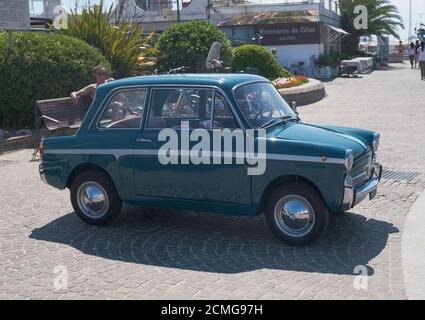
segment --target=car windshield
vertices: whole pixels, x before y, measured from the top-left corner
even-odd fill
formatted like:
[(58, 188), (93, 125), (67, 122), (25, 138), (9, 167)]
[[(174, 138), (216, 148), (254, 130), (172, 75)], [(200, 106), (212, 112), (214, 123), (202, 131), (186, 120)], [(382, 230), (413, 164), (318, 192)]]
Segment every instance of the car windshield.
[(233, 92), (240, 109), (252, 128), (263, 128), (271, 126), (275, 124), (298, 118), (297, 116), (288, 105), (277, 90), (271, 83), (265, 82), (260, 82), (256, 83), (251, 83), (239, 87)]

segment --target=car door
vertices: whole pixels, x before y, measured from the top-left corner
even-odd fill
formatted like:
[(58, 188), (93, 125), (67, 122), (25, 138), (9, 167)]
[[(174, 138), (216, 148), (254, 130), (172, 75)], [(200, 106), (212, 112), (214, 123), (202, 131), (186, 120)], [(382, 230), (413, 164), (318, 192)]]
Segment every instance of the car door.
[(128, 199), (134, 197), (134, 182), (133, 161), (134, 145), (137, 137), (140, 132), (145, 109), (147, 90), (146, 88), (136, 88), (132, 89), (122, 89), (112, 93), (103, 105), (100, 113), (91, 126), (91, 134), (85, 135), (82, 148), (87, 149), (87, 153), (90, 157), (88, 161), (99, 165), (107, 170), (117, 184), (117, 188), (123, 198)]
[[(134, 169), (135, 167), (135, 187), (137, 195), (144, 197), (172, 198), (186, 200), (202, 200), (218, 202), (229, 202), (246, 204), (250, 203), (250, 179), (246, 173), (246, 165), (236, 165), (214, 164), (211, 152), (209, 163), (194, 163), (190, 155), (192, 148), (201, 140), (190, 141), (190, 135), (201, 132), (204, 139), (208, 139), (210, 146), (212, 135), (212, 114), (214, 97), (214, 90), (209, 88), (163, 87), (151, 89), (150, 100), (147, 117), (144, 129), (136, 139)], [(168, 163), (160, 158), (164, 156), (175, 156)], [(167, 132), (171, 133), (166, 140), (160, 138)], [(164, 155), (164, 146), (167, 142), (170, 147)]]

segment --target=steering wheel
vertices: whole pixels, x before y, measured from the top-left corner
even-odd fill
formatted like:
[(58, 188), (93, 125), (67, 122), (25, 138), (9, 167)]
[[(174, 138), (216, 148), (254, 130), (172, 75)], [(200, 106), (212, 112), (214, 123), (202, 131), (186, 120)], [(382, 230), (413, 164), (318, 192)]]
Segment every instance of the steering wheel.
[(257, 112), (254, 118), (254, 121), (256, 121), (263, 117), (264, 113), (268, 111), (269, 113), (267, 119), (267, 121), (270, 121), (272, 117), (273, 114), (272, 109), (270, 105), (268, 105), (268, 109), (270, 110), (264, 110), (267, 108), (263, 108)]

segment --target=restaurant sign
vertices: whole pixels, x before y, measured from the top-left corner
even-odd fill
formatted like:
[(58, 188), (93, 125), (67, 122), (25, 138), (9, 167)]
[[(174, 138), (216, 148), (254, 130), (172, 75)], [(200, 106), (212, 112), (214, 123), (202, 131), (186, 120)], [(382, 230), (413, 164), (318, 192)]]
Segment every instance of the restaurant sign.
[(304, 44), (309, 44), (320, 43), (320, 22), (309, 22), (307, 23), (293, 23), (271, 24), (267, 24), (255, 25), (255, 31), (261, 38), (261, 45), (281, 45)]

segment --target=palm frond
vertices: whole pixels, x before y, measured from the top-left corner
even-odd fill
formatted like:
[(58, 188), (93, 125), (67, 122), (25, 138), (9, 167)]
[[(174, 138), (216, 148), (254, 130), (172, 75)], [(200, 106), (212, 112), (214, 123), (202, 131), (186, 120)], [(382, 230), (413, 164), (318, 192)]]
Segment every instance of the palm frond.
[(120, 14), (121, 10), (115, 10), (112, 5), (106, 9), (102, 0), (99, 5), (95, 5), (83, 10), (80, 15), (72, 11), (68, 19), (68, 28), (57, 30), (58, 33), (68, 35), (85, 41), (94, 47), (98, 48), (109, 62), (111, 63), (113, 75), (118, 78), (123, 77), (137, 75), (144, 73), (153, 67), (157, 52), (151, 45), (154, 33), (144, 36), (140, 21), (138, 18), (123, 19)]

